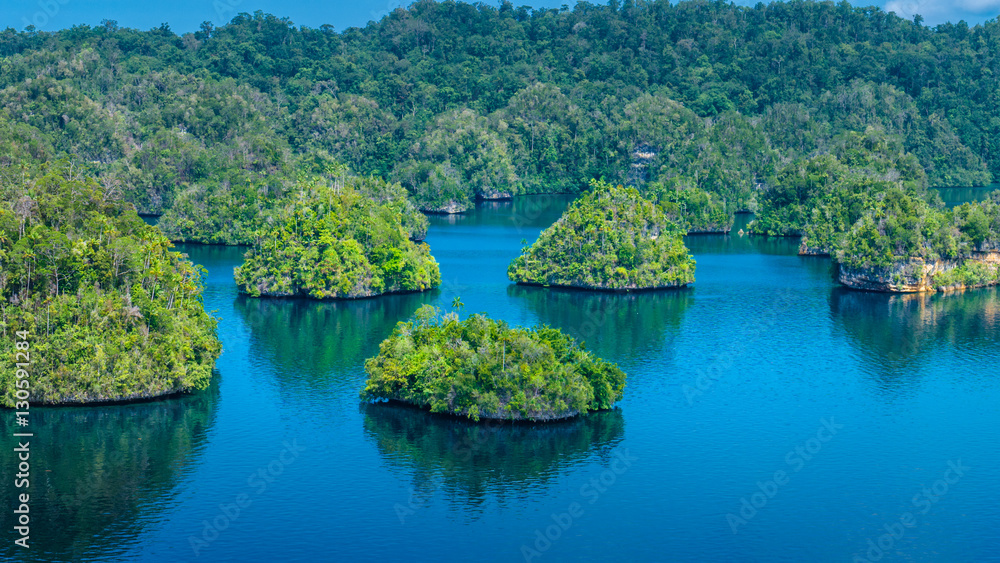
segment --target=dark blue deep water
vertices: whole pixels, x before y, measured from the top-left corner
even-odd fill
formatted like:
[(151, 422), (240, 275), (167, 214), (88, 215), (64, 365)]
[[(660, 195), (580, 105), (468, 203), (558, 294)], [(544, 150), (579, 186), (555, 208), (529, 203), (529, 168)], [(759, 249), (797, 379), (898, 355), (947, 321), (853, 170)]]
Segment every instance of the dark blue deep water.
[[(192, 396), (127, 406), (35, 410), (32, 550), (28, 558), (6, 546), (1, 554), (37, 561), (672, 561), (699, 562), (1000, 561), (1000, 375), (1000, 297), (994, 288), (951, 295), (895, 296), (852, 292), (836, 287), (828, 259), (796, 256), (796, 240), (696, 235), (687, 242), (697, 261), (697, 282), (687, 290), (630, 295), (600, 294), (511, 286), (504, 276), (508, 262), (562, 212), (568, 199), (536, 197), (484, 206), (466, 217), (434, 217), (427, 241), (441, 266), (444, 286), (434, 292), (349, 302), (250, 299), (237, 295), (231, 273), (241, 260), (241, 249), (191, 245), (180, 248), (208, 270), (205, 306), (217, 315), (224, 350), (212, 388)], [(484, 312), (515, 324), (547, 323), (568, 331), (628, 373), (625, 398), (616, 410), (549, 425), (476, 425), (411, 409), (359, 403), (365, 363), (394, 325), (426, 302), (447, 308), (456, 295), (466, 304), (465, 313)], [(5, 492), (10, 490), (11, 443), (7, 437), (1, 458)]]

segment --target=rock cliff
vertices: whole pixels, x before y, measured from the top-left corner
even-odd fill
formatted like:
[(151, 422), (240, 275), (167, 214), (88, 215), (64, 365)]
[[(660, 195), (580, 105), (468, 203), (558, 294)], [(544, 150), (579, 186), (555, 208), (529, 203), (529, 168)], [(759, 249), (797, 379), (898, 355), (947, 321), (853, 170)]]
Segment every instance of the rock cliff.
[[(981, 247), (963, 260), (943, 260), (927, 262), (919, 258), (895, 264), (887, 268), (854, 268), (841, 264), (839, 268), (838, 279), (841, 284), (855, 289), (886, 292), (905, 293), (944, 291), (981, 287), (1000, 284), (998, 268), (1000, 268), (1000, 251), (984, 248)], [(972, 278), (966, 273), (971, 270), (978, 274)]]

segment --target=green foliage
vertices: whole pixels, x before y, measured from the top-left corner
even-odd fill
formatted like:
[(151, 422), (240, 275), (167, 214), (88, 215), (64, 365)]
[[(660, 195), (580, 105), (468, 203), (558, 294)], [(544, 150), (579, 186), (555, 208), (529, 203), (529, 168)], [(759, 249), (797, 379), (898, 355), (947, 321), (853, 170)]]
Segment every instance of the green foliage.
[(943, 260), (954, 260), (968, 255), (971, 250), (968, 238), (955, 229), (953, 214), (935, 206), (898, 188), (891, 188), (873, 198), (872, 209), (861, 218), (846, 235), (842, 249), (837, 256), (841, 263), (853, 268), (888, 268), (894, 264), (908, 262), (915, 258), (928, 262)]
[(244, 264), (235, 270), (235, 278), (241, 292), (254, 296), (285, 296), (300, 295), (318, 299), (367, 297), (387, 293), (428, 290), (441, 284), (439, 270), (426, 244), (412, 242), (403, 224), (403, 212), (398, 202), (391, 200), (379, 203), (365, 193), (377, 179), (355, 179), (345, 184), (328, 185), (320, 179), (300, 184), (293, 205), (267, 226), (256, 232), (253, 246), (246, 252)]
[[(261, 176), (250, 176), (236, 183), (223, 182), (212, 186), (193, 184), (178, 194), (173, 205), (160, 219), (157, 225), (171, 240), (229, 245), (251, 244), (258, 230), (290, 212), (295, 204), (296, 183), (283, 179), (279, 185), (273, 185), (274, 180)], [(344, 165), (337, 163), (327, 153), (317, 152), (301, 157), (297, 162), (301, 178), (311, 174), (333, 184), (349, 183), (352, 188), (376, 204), (389, 206), (401, 214), (401, 221), (410, 238), (418, 240), (425, 238), (429, 221), (416, 207), (404, 188), (398, 183), (387, 183), (376, 177), (361, 177), (351, 176)]]
[[(70, 561), (96, 557), (118, 545), (118, 539), (109, 530), (133, 532), (142, 528), (149, 505), (170, 500), (191, 465), (201, 460), (215, 423), (219, 396), (219, 386), (214, 380), (208, 389), (179, 397), (97, 408), (31, 408), (31, 424), (38, 429), (45, 428), (47, 439), (31, 439), (31, 454), (45, 460), (44, 486), (32, 491), (31, 500), (46, 507), (46, 522), (55, 533), (47, 536), (43, 545), (31, 546), (43, 554), (28, 559)], [(12, 446), (0, 451), (0, 463), (17, 465), (20, 461)]]
[(578, 198), (558, 221), (542, 233), (536, 242), (512, 262), (508, 269), (508, 277), (514, 282), (546, 285), (619, 290), (677, 287), (693, 282), (695, 264), (683, 242), (684, 230), (668, 219), (660, 208), (642, 197), (637, 190), (595, 181), (591, 192)]
[(488, 199), (509, 198), (522, 190), (506, 145), (494, 131), (487, 119), (478, 115), (473, 110), (466, 109), (447, 113), (436, 120), (436, 125), (410, 148), (410, 159), (400, 165), (394, 175), (406, 185), (422, 209), (433, 212), (444, 211), (451, 212), (467, 210), (475, 199)]
[(974, 288), (1000, 284), (1000, 270), (980, 261), (968, 261), (955, 268), (947, 271), (935, 274), (932, 279), (934, 287), (947, 288), (953, 287)]
[(762, 194), (760, 212), (750, 227), (754, 233), (776, 236), (807, 235), (808, 246), (816, 248), (820, 253), (828, 253), (838, 241), (838, 237), (857, 220), (868, 206), (871, 195), (895, 185), (915, 194), (926, 194), (926, 175), (914, 157), (904, 151), (900, 140), (870, 127), (862, 134), (850, 130), (837, 138), (831, 152), (791, 163), (779, 172), (775, 181)]
[[(144, 224), (132, 207), (113, 198), (93, 179), (79, 174), (68, 164), (44, 167), (20, 183), (5, 185), (0, 193), (0, 328), (0, 345), (12, 364), (15, 360), (15, 331), (28, 331), (32, 403), (74, 403), (144, 398), (207, 387), (221, 346), (215, 334), (216, 320), (203, 311), (201, 269), (171, 249), (171, 243), (154, 227)], [(0, 376), (3, 406), (14, 406), (14, 370), (5, 370)]]
[(357, 174), (399, 180), (421, 208), (437, 211), (463, 211), (477, 198), (529, 193), (583, 191), (592, 177), (640, 187), (646, 181), (712, 192), (728, 211), (765, 209), (759, 233), (801, 234), (813, 213), (805, 198), (793, 198), (787, 211), (766, 191), (802, 188), (806, 178), (775, 177), (786, 162), (797, 168), (818, 155), (837, 153), (837, 139), (847, 131), (877, 130), (900, 140), (902, 151), (914, 157), (932, 186), (983, 185), (1000, 173), (1000, 21), (974, 26), (943, 24), (932, 29), (877, 9), (826, 2), (761, 3), (753, 7), (720, 2), (658, 0), (605, 6), (582, 2), (570, 9), (498, 9), (486, 3), (417, 2), (361, 29), (307, 28), (258, 10), (180, 37), (166, 29), (142, 30), (82, 25), (54, 33), (0, 31), (0, 122), (17, 123), (17, 143), (35, 163), (60, 156), (86, 167), (144, 213), (167, 213), (162, 224), (176, 240), (245, 244), (295, 185), (305, 162), (323, 153)]
[(727, 211), (725, 204), (714, 194), (696, 187), (667, 186), (661, 183), (648, 184), (644, 191), (648, 198), (658, 203), (667, 219), (678, 225), (686, 233), (709, 233), (730, 232), (734, 220), (733, 214)]
[(626, 376), (617, 366), (595, 357), (557, 329), (545, 327), (531, 329), (511, 328), (504, 322), (492, 320), (482, 315), (474, 315), (461, 322), (454, 313), (439, 317), (437, 308), (423, 306), (412, 321), (398, 323), (391, 336), (381, 344), (379, 354), (365, 363), (368, 380), (360, 396), (366, 400), (390, 399), (427, 407), (433, 412), (451, 413), (477, 420), (482, 418), (544, 420), (565, 418), (590, 411), (609, 409), (622, 397)]
[(995, 262), (982, 255), (1000, 252), (1000, 192), (994, 192), (991, 198), (983, 202), (967, 203), (951, 211), (928, 203), (897, 188), (892, 188), (877, 196), (873, 202), (873, 209), (862, 217), (847, 234), (841, 250), (837, 254), (838, 261), (850, 268), (891, 272), (904, 278), (923, 278), (923, 273), (914, 271), (913, 264), (936, 263), (943, 266), (933, 273), (930, 283), (934, 287), (978, 287), (1000, 283), (1000, 271)]

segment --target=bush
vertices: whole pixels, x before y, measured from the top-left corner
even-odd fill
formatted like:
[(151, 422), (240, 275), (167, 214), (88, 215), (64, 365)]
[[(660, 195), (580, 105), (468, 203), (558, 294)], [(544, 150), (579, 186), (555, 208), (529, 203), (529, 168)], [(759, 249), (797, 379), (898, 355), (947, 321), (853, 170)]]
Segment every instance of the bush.
[(390, 399), (430, 408), (432, 412), (450, 413), (471, 418), (549, 420), (565, 418), (590, 411), (609, 409), (622, 397), (626, 376), (617, 366), (595, 357), (558, 330), (547, 326), (533, 329), (515, 328), (477, 313), (460, 322), (454, 313), (441, 317), (438, 309), (425, 304), (415, 315), (415, 320), (398, 323), (391, 336), (381, 343), (379, 354), (365, 363), (368, 380), (360, 396), (366, 400)]

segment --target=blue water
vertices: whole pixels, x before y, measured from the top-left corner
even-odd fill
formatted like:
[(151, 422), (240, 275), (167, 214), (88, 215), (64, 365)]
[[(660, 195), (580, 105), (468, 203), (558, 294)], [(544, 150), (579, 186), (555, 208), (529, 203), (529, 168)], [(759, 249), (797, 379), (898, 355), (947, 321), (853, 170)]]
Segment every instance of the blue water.
[[(994, 288), (953, 295), (893, 296), (844, 291), (834, 283), (828, 259), (796, 256), (797, 240), (707, 235), (687, 238), (698, 265), (694, 287), (680, 291), (619, 295), (514, 287), (505, 278), (507, 263), (561, 213), (567, 198), (522, 198), (511, 204), (492, 204), (467, 217), (432, 217), (427, 241), (441, 266), (444, 286), (436, 292), (336, 303), (240, 297), (231, 275), (241, 249), (188, 245), (180, 248), (209, 270), (205, 303), (218, 317), (223, 350), (212, 389), (194, 396), (130, 406), (36, 410), (36, 471), (51, 470), (33, 484), (38, 514), (30, 560), (133, 561), (858, 561), (890, 526), (901, 537), (884, 536), (882, 561), (1000, 561), (1000, 450), (998, 444), (1000, 294)], [(398, 321), (426, 302), (447, 308), (456, 295), (466, 304), (465, 313), (485, 312), (513, 323), (558, 325), (625, 370), (629, 379), (620, 409), (554, 425), (476, 425), (411, 409), (359, 403), (365, 361)], [(939, 483), (934, 503), (914, 497)], [(912, 527), (892, 527), (907, 512), (914, 513)], [(7, 441), (0, 462), (6, 472), (12, 464)], [(740, 516), (741, 498), (759, 505)], [(963, 475), (948, 470), (960, 461)]]
[(962, 203), (973, 201), (981, 201), (989, 197), (991, 193), (1000, 189), (1000, 184), (993, 184), (988, 186), (980, 187), (950, 188), (937, 188), (935, 189), (948, 207), (953, 207)]

